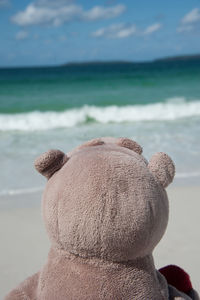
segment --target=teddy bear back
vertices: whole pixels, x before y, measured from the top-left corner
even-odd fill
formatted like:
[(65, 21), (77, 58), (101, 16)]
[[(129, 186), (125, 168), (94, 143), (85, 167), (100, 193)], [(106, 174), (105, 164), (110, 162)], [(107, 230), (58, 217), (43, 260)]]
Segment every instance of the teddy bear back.
[(164, 188), (172, 181), (174, 174), (174, 166), (170, 158), (165, 153), (158, 153), (153, 156), (149, 164), (141, 154), (143, 149), (134, 141), (124, 138), (119, 139), (109, 138), (102, 138), (87, 142), (66, 155), (59, 150), (52, 150), (36, 160), (36, 167), (48, 180), (43, 197), (43, 214), (46, 227), (53, 246), (82, 257), (89, 258), (94, 257), (112, 261), (129, 261), (150, 254), (161, 238), (166, 228), (168, 219), (168, 199)]

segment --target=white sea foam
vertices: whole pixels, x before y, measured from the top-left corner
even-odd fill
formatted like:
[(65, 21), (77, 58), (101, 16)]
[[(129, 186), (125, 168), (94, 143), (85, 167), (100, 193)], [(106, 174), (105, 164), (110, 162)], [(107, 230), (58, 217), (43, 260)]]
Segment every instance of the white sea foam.
[(172, 121), (177, 119), (195, 117), (200, 116), (200, 100), (188, 102), (183, 98), (172, 98), (165, 101), (165, 102), (145, 105), (141, 105), (113, 106), (102, 107), (92, 106), (84, 106), (80, 108), (72, 109), (61, 112), (41, 112), (37, 111), (25, 113), (13, 114), (0, 114), (0, 130), (3, 131), (18, 130), (23, 131), (46, 130), (50, 129), (72, 127), (86, 122), (89, 120), (105, 124), (108, 123), (134, 122), (143, 121)]
[(26, 194), (30, 194), (38, 192), (41, 192), (43, 189), (43, 187), (32, 187), (34, 188), (29, 188), (13, 189), (8, 189), (0, 191), (0, 196), (5, 196), (9, 195), (10, 196), (21, 195)]

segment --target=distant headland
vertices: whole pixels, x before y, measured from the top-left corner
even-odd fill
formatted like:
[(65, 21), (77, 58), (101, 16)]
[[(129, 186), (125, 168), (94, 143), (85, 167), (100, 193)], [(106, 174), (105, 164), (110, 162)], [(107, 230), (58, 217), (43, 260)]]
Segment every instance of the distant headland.
[(53, 68), (74, 67), (84, 67), (91, 67), (96, 66), (94, 67), (108, 66), (112, 67), (116, 66), (135, 65), (147, 65), (159, 63), (171, 63), (180, 62), (180, 64), (183, 62), (190, 62), (197, 61), (198, 65), (199, 64), (200, 60), (200, 54), (196, 54), (192, 55), (188, 55), (170, 56), (158, 58), (150, 60), (139, 61), (129, 60), (104, 60), (82, 61), (70, 61), (66, 63), (55, 64), (51, 65), (38, 65), (16, 66), (0, 66), (0, 69), (11, 69), (26, 68), (24, 69), (31, 68)]
[(168, 62), (183, 61), (187, 61), (200, 60), (200, 54), (196, 54), (194, 55), (188, 55), (170, 56), (164, 57), (151, 60), (147, 61), (127, 61), (123, 60), (105, 61), (101, 60), (91, 61), (75, 62), (77, 61), (65, 63), (59, 66), (75, 66), (94, 65), (105, 65), (128, 64), (142, 64), (158, 62)]
[(200, 54), (197, 54), (193, 55), (186, 55), (172, 56), (161, 58), (160, 58), (153, 60), (154, 62), (159, 61), (187, 61), (196, 60), (200, 60)]

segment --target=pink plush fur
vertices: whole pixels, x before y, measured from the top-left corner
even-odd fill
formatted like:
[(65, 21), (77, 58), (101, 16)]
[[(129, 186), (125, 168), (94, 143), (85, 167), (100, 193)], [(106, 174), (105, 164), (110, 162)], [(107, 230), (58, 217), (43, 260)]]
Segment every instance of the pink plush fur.
[[(174, 165), (169, 156), (163, 153), (156, 153), (149, 162), (142, 156), (142, 148), (134, 141), (124, 138), (103, 138), (90, 141), (78, 147), (66, 155), (58, 150), (50, 150), (38, 158), (35, 163), (36, 169), (48, 179), (43, 196), (43, 216), (48, 235), (51, 241), (51, 247), (47, 262), (41, 271), (29, 278), (7, 296), (6, 300), (30, 299), (35, 300), (96, 300), (105, 299), (122, 300), (143, 299), (147, 300), (182, 299), (193, 299), (168, 286), (166, 279), (155, 269), (152, 252), (164, 234), (168, 220), (168, 200), (165, 188), (173, 179), (175, 171)], [(179, 298), (175, 298), (178, 294)]]

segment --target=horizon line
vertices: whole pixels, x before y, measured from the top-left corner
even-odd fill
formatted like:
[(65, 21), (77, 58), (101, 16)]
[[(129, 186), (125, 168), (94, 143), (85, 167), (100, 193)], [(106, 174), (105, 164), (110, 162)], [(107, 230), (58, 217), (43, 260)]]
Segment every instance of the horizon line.
[(197, 54), (187, 54), (172, 56), (166, 56), (149, 60), (142, 60), (138, 61), (124, 60), (121, 59), (117, 60), (104, 60), (98, 59), (100, 60), (71, 61), (64, 63), (49, 65), (29, 65), (9, 66), (0, 66), (0, 69), (7, 69), (26, 68), (48, 68), (65, 67), (73, 65), (80, 65), (99, 64), (115, 64), (119, 63), (126, 64), (141, 64), (159, 62), (164, 61), (168, 62), (177, 60), (180, 61), (200, 59), (200, 55), (199, 53)]

